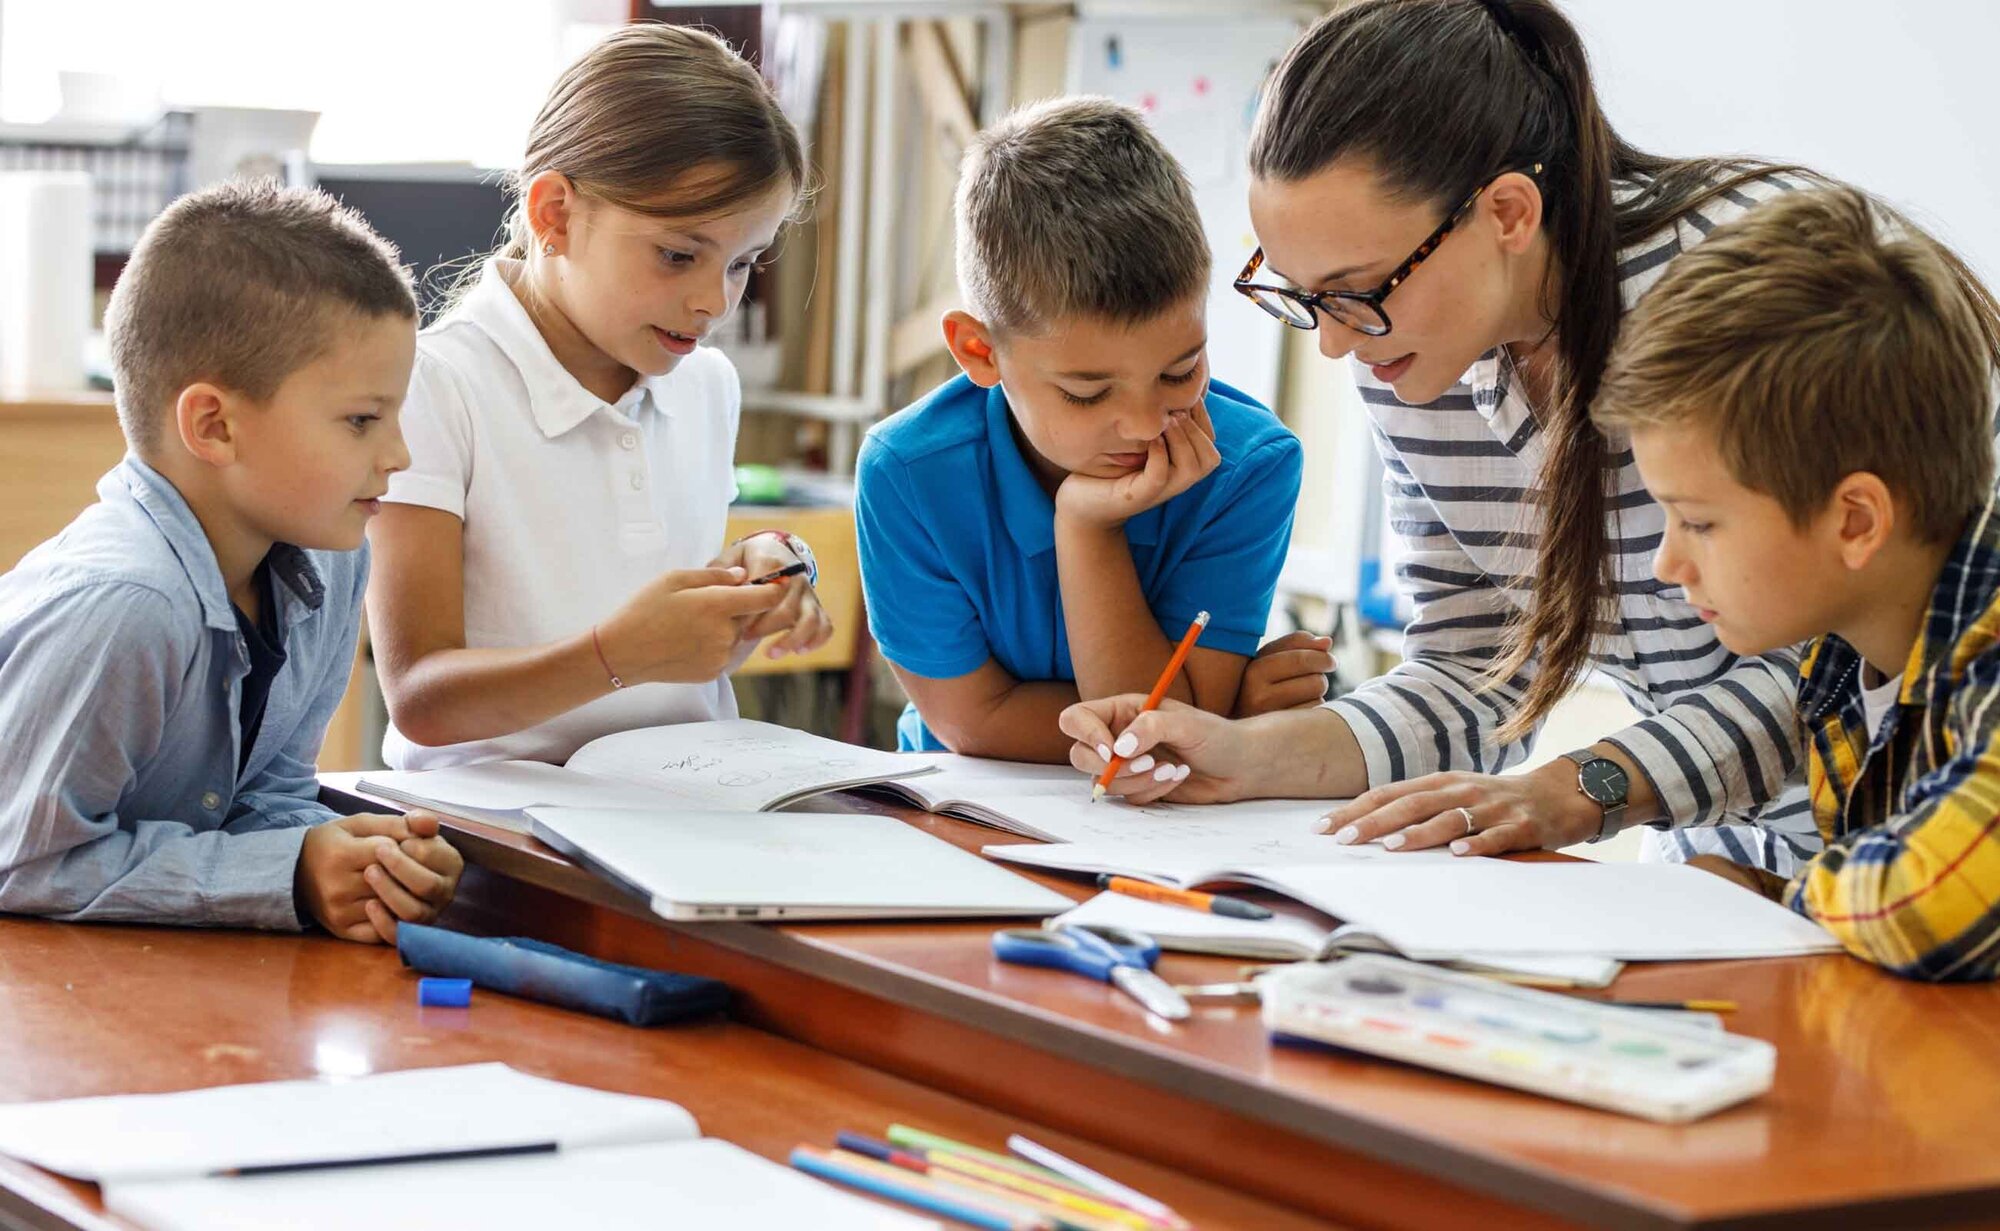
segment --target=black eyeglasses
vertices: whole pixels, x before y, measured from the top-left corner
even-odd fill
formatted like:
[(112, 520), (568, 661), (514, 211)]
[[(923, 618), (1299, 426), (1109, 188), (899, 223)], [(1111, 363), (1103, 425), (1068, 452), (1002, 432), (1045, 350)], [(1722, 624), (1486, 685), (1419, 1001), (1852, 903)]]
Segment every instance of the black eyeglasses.
[[(1303, 330), (1312, 330), (1318, 327), (1320, 312), (1347, 327), (1368, 336), (1387, 336), (1394, 328), (1382, 305), (1388, 296), (1428, 258), (1471, 209), (1481, 194), (1500, 176), (1496, 175), (1475, 189), (1378, 287), (1369, 291), (1310, 291), (1253, 282), (1265, 259), (1262, 247), (1257, 248), (1232, 286), (1282, 323)], [(1538, 178), (1544, 166), (1537, 163), (1527, 173)]]

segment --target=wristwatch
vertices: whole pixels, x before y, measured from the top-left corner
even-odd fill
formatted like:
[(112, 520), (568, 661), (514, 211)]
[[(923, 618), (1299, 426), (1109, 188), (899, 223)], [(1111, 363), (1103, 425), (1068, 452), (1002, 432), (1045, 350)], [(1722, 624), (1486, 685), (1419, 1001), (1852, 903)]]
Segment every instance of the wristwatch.
[(1627, 772), (1616, 762), (1587, 751), (1566, 752), (1559, 755), (1578, 766), (1578, 790), (1587, 798), (1600, 805), (1603, 811), (1599, 829), (1588, 841), (1593, 843), (1603, 841), (1617, 833), (1622, 827), (1628, 799), (1630, 782)]

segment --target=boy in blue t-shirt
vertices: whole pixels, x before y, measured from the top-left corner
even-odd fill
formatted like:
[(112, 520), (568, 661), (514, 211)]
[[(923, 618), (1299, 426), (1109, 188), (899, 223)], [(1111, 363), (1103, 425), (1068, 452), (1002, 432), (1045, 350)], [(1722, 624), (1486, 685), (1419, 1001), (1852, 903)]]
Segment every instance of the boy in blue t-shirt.
[[(1204, 609), (1212, 618), (1169, 695), (1224, 715), (1238, 712), (1238, 698), (1288, 696), (1272, 679), (1244, 688), (1287, 549), (1302, 469), (1300, 444), (1266, 408), (1208, 376), (1205, 321), (1210, 253), (1185, 175), (1135, 112), (1101, 98), (1067, 98), (1022, 109), (981, 135), (967, 153), (956, 204), (958, 277), (967, 309), (945, 315), (944, 338), (964, 373), (871, 430), (859, 457), (857, 504), (861, 567), (872, 633), (913, 702), (899, 726), (900, 746), (1019, 760), (1065, 762), (1071, 745), (1056, 721), (1076, 700), (1151, 689), (1189, 623)], [(1325, 657), (1316, 649), (1258, 659), (1260, 675), (1298, 674), (1317, 703)], [(1127, 772), (1172, 773), (1140, 757)]]

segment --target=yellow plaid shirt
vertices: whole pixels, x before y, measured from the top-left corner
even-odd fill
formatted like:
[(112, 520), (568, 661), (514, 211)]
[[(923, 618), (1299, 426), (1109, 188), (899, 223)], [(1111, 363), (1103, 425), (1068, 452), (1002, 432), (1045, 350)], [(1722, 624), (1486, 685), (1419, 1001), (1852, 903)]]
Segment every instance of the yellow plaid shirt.
[(2000, 974), (2000, 519), (1991, 503), (1972, 517), (1939, 576), (1923, 628), (1906, 662), (1898, 700), (1871, 741), (1863, 708), (1861, 655), (1836, 635), (1815, 640), (1801, 664), (1800, 714), (1809, 736), (1808, 785), (1816, 821), (1827, 846), (1784, 887), (1784, 901), (1834, 933), (1851, 953), (1904, 976), (1935, 981), (1991, 980)]

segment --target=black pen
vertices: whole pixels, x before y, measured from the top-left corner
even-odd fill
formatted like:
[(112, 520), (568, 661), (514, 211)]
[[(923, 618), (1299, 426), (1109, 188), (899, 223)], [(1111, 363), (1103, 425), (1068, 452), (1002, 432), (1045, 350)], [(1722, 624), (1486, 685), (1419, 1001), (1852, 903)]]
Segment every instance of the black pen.
[(796, 562), (751, 580), (748, 584), (757, 585), (771, 584), (789, 577), (808, 572), (808, 565), (803, 562)]
[(477, 1147), (350, 1158), (256, 1164), (221, 1169), (208, 1173), (212, 1177), (241, 1177), (360, 1167), (461, 1160), (478, 1158), (555, 1153), (559, 1148), (558, 1142), (552, 1140), (532, 1143)]

